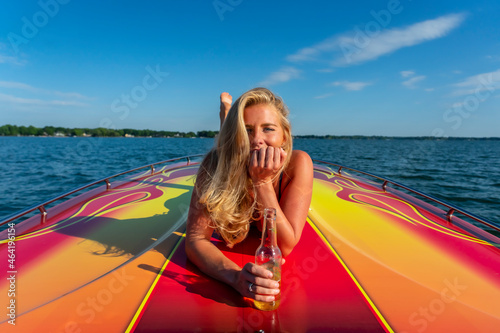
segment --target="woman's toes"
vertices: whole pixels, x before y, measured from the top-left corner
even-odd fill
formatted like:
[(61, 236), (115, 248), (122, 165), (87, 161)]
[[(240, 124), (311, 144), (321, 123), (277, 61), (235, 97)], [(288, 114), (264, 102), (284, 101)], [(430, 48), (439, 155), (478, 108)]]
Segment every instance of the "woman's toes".
[(229, 93), (225, 92), (223, 92), (220, 96), (221, 103), (226, 104), (232, 105), (232, 97)]

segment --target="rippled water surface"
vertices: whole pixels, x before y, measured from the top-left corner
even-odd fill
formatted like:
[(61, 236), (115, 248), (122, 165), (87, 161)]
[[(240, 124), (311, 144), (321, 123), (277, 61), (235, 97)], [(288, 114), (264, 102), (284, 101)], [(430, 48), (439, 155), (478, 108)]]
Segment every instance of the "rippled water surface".
[[(337, 139), (331, 140), (295, 139), (294, 147), (308, 152), (312, 158), (334, 162), (389, 178), (457, 205), (475, 214), (480, 215), (494, 222), (500, 223), (500, 141), (490, 140), (421, 140), (383, 139)], [(0, 220), (13, 213), (79, 186), (136, 167), (180, 156), (205, 153), (213, 144), (213, 139), (151, 138), (80, 138), (0, 137), (0, 172), (2, 179), (0, 186)]]

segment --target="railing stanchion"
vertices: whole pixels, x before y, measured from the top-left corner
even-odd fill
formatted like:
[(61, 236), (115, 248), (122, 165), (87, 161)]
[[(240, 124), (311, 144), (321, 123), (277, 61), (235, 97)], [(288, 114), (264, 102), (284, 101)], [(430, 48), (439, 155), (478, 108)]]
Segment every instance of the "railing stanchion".
[(449, 223), (452, 223), (453, 213), (456, 211), (454, 210), (456, 209), (450, 208), (447, 213), (446, 216)]
[(44, 207), (43, 205), (38, 208), (41, 214), (41, 224), (44, 224), (46, 221), (47, 212)]
[(386, 190), (386, 189), (388, 181), (386, 179), (382, 185), (382, 188), (385, 192)]

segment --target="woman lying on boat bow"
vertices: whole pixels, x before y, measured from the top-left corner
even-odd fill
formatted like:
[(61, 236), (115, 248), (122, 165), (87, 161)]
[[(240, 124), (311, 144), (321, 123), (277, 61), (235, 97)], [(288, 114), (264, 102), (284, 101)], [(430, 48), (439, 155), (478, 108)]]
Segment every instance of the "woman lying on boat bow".
[(264, 88), (257, 88), (244, 93), (231, 107), (232, 97), (227, 93), (221, 93), (221, 127), (216, 146), (205, 157), (200, 166), (191, 201), (186, 233), (186, 251), (189, 259), (205, 273), (233, 287), (243, 296), (262, 301), (273, 301), (274, 297), (279, 291), (277, 282), (271, 279), (272, 273), (265, 269), (250, 262), (241, 267), (229, 259), (209, 240), (215, 230), (230, 247), (244, 240), (250, 229), (251, 223), (259, 223), (260, 211), (269, 207), (276, 208), (278, 244), (284, 257), (288, 255), (299, 241), (306, 219), (312, 195), (313, 171), (312, 161), (308, 154), (302, 151), (292, 150), (291, 126), (288, 117), (289, 111), (281, 98)]

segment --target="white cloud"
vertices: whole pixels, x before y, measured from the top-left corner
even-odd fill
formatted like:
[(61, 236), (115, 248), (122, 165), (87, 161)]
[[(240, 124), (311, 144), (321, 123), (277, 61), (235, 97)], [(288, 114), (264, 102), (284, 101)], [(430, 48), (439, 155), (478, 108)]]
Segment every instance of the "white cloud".
[[(392, 53), (402, 48), (416, 45), (446, 36), (454, 29), (461, 25), (467, 15), (463, 13), (455, 13), (424, 21), (403, 28), (385, 29), (380, 26), (375, 32), (372, 28), (363, 30), (357, 27), (352, 31), (330, 37), (314, 45), (305, 47), (286, 57), (287, 62), (295, 63), (318, 62), (324, 67), (326, 63), (329, 67), (343, 67), (374, 60), (384, 55)], [(270, 74), (260, 85), (271, 85), (286, 82), (299, 77), (300, 71), (294, 67), (284, 67), (279, 70)], [(414, 75), (414, 71), (403, 71), (400, 75), (409, 77)], [(317, 72), (328, 72), (326, 68), (321, 68)], [(421, 78), (407, 83), (409, 85), (423, 79)], [(377, 23), (376, 19), (368, 23)]]
[(0, 63), (8, 63), (18, 65), (24, 65), (25, 63), (25, 61), (23, 61), (17, 58), (12, 56), (8, 56), (0, 54)]
[(417, 76), (413, 77), (408, 80), (402, 82), (402, 84), (408, 88), (413, 89), (417, 88), (416, 87), (415, 84), (425, 79), (427, 77), (423, 75), (420, 76)]
[(454, 108), (459, 108), (463, 106), (464, 104), (464, 102), (456, 102), (452, 104), (451, 107)]
[[(291, 62), (296, 62), (309, 61), (316, 60), (316, 57), (322, 52), (320, 51), (325, 51), (329, 48), (328, 47), (327, 43), (323, 42), (312, 47), (307, 47), (300, 50), (296, 53), (292, 55), (287, 56), (287, 60)], [(323, 50), (324, 47), (325, 50)]]
[[(410, 78), (402, 82), (402, 86), (403, 85), (410, 89), (414, 89), (418, 87), (416, 87), (416, 83), (420, 82), (426, 78), (427, 77), (423, 75), (417, 76), (415, 76), (415, 71), (409, 70), (405, 71), (401, 71), (400, 73), (403, 78)], [(428, 88), (424, 90), (427, 91), (433, 91), (434, 89), (432, 88)]]
[(315, 45), (304, 48), (286, 58), (289, 62), (296, 62), (317, 61), (321, 60), (322, 55), (326, 53), (331, 57), (333, 53), (333, 60), (329, 60), (332, 66), (346, 66), (360, 63), (376, 59), (381, 56), (394, 52), (399, 49), (419, 44), (428, 41), (443, 37), (459, 26), (465, 18), (465, 14), (449, 14), (438, 18), (417, 23), (403, 28), (395, 29), (389, 29), (366, 33), (359, 29), (340, 35), (331, 37)]
[(32, 92), (38, 91), (38, 89), (31, 86), (30, 85), (18, 82), (6, 81), (0, 81), (0, 87), (4, 88), (23, 89), (21, 90), (34, 91)]
[(337, 81), (332, 83), (333, 86), (340, 86), (349, 91), (357, 91), (361, 90), (365, 87), (372, 84), (373, 83), (365, 82), (361, 82), (341, 81)]
[(324, 68), (320, 69), (315, 70), (320, 73), (330, 73), (334, 71), (334, 69), (330, 68)]
[(58, 96), (67, 98), (84, 99), (92, 99), (88, 97), (76, 92), (68, 92), (52, 91), (51, 93)]
[[(7, 64), (24, 65), (26, 62), (18, 58), (13, 56), (9, 56), (2, 54), (0, 54), (0, 64), (4, 63)], [(5, 44), (0, 42), (0, 50), (6, 49), (6, 45)]]
[(500, 83), (500, 69), (496, 70), (496, 71), (479, 74), (469, 77), (463, 81), (456, 84), (455, 85), (455, 86), (460, 87), (467, 87), (481, 85), (487, 85), (496, 84)]
[(297, 69), (293, 67), (283, 67), (280, 69), (270, 74), (266, 79), (259, 83), (259, 85), (266, 86), (270, 86), (275, 84), (280, 83), (286, 82), (300, 77), (300, 70)]
[(453, 85), (453, 86), (458, 88), (451, 94), (454, 96), (459, 96), (473, 94), (480, 94), (487, 90), (491, 93), (500, 88), (500, 68), (498, 70), (475, 75), (469, 77), (464, 80)]
[(29, 98), (24, 98), (18, 97), (11, 95), (0, 93), (0, 101), (9, 103), (14, 104), (19, 104), (39, 106), (86, 106), (87, 104), (78, 101), (56, 100), (45, 100)]
[(34, 87), (30, 85), (24, 83), (11, 81), (0, 81), (0, 88), (15, 89), (23, 90), (28, 91), (34, 93), (50, 95), (55, 95), (61, 97), (68, 98), (85, 99), (89, 98), (79, 93), (73, 92), (63, 92), (52, 90), (48, 90), (40, 88)]
[(314, 99), (322, 99), (330, 97), (334, 95), (334, 93), (327, 93), (322, 95), (316, 96), (315, 95)]
[(491, 61), (496, 62), (500, 61), (500, 56), (496, 55), (487, 55), (485, 58)]
[(401, 71), (400, 73), (403, 78), (409, 77), (414, 75), (416, 73), (413, 71), (410, 70), (406, 71)]
[[(88, 104), (84, 103), (83, 100), (90, 100), (90, 98), (75, 92), (64, 92), (53, 90), (48, 90), (35, 87), (25, 83), (12, 81), (0, 81), (0, 88), (3, 90), (21, 90), (30, 94), (32, 96), (26, 97), (21, 97), (8, 93), (4, 93), (0, 92), (0, 102), (7, 103), (16, 108), (16, 109), (31, 110), (31, 108), (47, 107), (70, 106), (74, 106), (78, 107), (87, 106)], [(38, 95), (44, 95), (49, 98), (39, 98)]]

